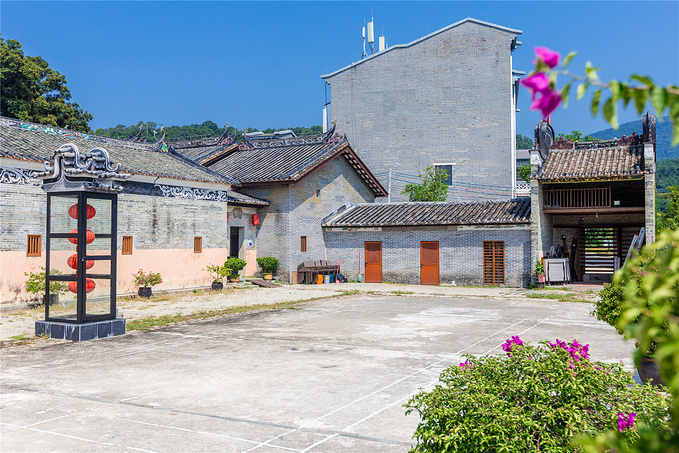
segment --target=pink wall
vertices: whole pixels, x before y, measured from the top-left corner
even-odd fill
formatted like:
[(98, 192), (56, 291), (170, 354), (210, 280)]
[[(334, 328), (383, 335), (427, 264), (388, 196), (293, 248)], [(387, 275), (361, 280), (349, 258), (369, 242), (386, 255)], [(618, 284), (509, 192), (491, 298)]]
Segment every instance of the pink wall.
[[(205, 249), (199, 254), (193, 253), (193, 249), (134, 250), (132, 255), (122, 255), (118, 250), (118, 276), (117, 293), (132, 293), (137, 291), (132, 274), (142, 269), (148, 272), (160, 272), (164, 283), (153, 287), (159, 290), (210, 286), (211, 279), (205, 268), (208, 264), (223, 264), (228, 256), (228, 251), (225, 247), (213, 249)], [(25, 292), (25, 282), (27, 278), (23, 272), (37, 272), (41, 266), (45, 266), (45, 256), (37, 257), (26, 257), (26, 251), (0, 252), (0, 303), (22, 303), (35, 299), (35, 295)], [(69, 272), (66, 261), (73, 251), (51, 252), (52, 265), (65, 273)], [(252, 275), (256, 266), (256, 251), (246, 251), (246, 260), (248, 264), (245, 270), (245, 275)], [(101, 284), (98, 289), (103, 289)]]

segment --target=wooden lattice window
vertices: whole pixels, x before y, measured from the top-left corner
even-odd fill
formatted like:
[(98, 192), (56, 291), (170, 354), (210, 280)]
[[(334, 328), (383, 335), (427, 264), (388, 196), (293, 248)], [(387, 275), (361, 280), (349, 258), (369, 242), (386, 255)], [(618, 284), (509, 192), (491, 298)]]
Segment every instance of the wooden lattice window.
[(30, 233), (27, 237), (27, 252), (26, 257), (41, 257), (42, 241), (42, 235), (30, 235)]
[(301, 236), (301, 252), (307, 252), (307, 237), (305, 236)]
[(505, 267), (504, 252), (504, 241), (483, 241), (483, 285), (500, 285), (504, 284), (504, 271)]
[(122, 239), (122, 255), (132, 255), (133, 251), (133, 236), (123, 236)]
[(202, 237), (198, 236), (194, 237), (194, 253), (202, 253)]

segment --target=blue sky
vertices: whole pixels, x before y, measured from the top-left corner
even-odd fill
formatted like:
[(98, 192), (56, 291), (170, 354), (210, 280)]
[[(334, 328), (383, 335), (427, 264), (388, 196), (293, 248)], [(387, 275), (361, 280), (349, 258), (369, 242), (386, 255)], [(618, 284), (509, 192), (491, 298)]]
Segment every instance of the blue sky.
[[(481, 2), (35, 2), (2, 1), (0, 25), (3, 39), (19, 39), (26, 54), (43, 56), (53, 68), (65, 75), (74, 100), (94, 116), (93, 129), (150, 120), (168, 126), (210, 121), (239, 127), (280, 127), (320, 125), (325, 97), (321, 76), (359, 60), (362, 51), (361, 26), (374, 16), (376, 36), (383, 32), (389, 45), (404, 44), (469, 16), (520, 30), (523, 44), (514, 54), (514, 69), (530, 71), (534, 46), (543, 45), (562, 52), (580, 51), (570, 68), (582, 74), (586, 60), (602, 68), (600, 78), (626, 80), (632, 73), (647, 74), (660, 84), (679, 84), (679, 2), (579, 2)], [(609, 127), (601, 118), (592, 119), (587, 102), (572, 102), (552, 116), (556, 132), (592, 132)], [(530, 101), (528, 93), (522, 89), (516, 131), (529, 136), (540, 115), (529, 110)], [(621, 122), (637, 119), (637, 113), (632, 108), (621, 114)]]

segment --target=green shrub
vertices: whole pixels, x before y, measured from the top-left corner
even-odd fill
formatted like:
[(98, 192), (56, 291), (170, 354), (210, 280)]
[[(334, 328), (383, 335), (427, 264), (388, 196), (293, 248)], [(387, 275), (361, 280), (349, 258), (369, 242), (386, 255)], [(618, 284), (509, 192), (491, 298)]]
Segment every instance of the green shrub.
[(431, 391), (418, 394), (407, 403), (407, 414), (416, 411), (422, 419), (414, 435), (418, 442), (411, 452), (520, 452), (531, 451), (568, 452), (577, 451), (570, 441), (577, 435), (594, 436), (609, 429), (624, 428), (620, 434), (632, 442), (638, 435), (633, 423), (640, 422), (656, 426), (663, 431), (667, 431), (668, 401), (654, 387), (635, 385), (632, 374), (623, 370), (621, 365), (591, 362), (588, 356), (588, 347), (574, 341), (568, 344), (558, 341), (537, 347), (526, 345), (516, 336), (502, 345), (508, 356), (466, 356), (465, 363), (445, 369), (440, 378), (441, 383)]
[[(26, 281), (26, 291), (35, 294), (44, 295), (46, 278), (46, 268), (41, 266), (40, 268), (40, 272), (23, 272), (28, 278)], [(53, 294), (62, 294), (67, 292), (68, 287), (66, 282), (61, 282), (53, 281), (50, 285), (50, 292)], [(52, 269), (49, 275), (62, 275), (62, 273), (56, 269)]]
[(144, 270), (140, 269), (137, 273), (132, 274), (134, 279), (137, 286), (142, 287), (151, 287), (159, 284), (163, 282), (162, 278), (160, 273), (148, 272), (147, 274)]
[(279, 264), (279, 259), (272, 257), (260, 257), (262, 258), (257, 258), (257, 262), (261, 269), (263, 273), (267, 273), (276, 274)]
[(226, 268), (231, 269), (231, 276), (238, 276), (240, 271), (246, 266), (246, 261), (239, 258), (233, 257), (229, 257), (226, 261), (224, 265)]

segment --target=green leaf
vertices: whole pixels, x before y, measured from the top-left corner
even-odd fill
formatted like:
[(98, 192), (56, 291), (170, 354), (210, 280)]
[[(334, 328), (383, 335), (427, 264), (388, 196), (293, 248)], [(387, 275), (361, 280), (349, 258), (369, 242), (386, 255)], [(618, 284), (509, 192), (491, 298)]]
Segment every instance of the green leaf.
[(613, 128), (616, 129), (618, 128), (617, 113), (617, 104), (611, 96), (605, 103), (603, 109), (603, 114), (606, 119)]
[(635, 88), (633, 94), (636, 108), (637, 112), (641, 114), (643, 111), (650, 94), (649, 90), (641, 88)]
[(571, 60), (576, 56), (578, 52), (574, 51), (572, 51), (566, 56), (564, 60), (563, 65), (564, 68), (567, 67)]
[(619, 82), (615, 80), (611, 80), (609, 83), (609, 88), (612, 94), (611, 98), (611, 100), (612, 98), (614, 103), (618, 101), (620, 97), (621, 87)]
[(591, 107), (592, 115), (595, 116), (597, 115), (599, 107), (602, 89), (597, 89), (593, 94)]
[(649, 88), (653, 88), (654, 84), (650, 78), (645, 76), (636, 75), (632, 75), (631, 78), (632, 80), (636, 80), (647, 86)]
[(579, 100), (583, 97), (586, 92), (586, 91), (589, 86), (589, 84), (587, 83), (582, 83), (578, 86), (577, 91), (577, 100)]
[(565, 108), (567, 107), (568, 101), (568, 96), (572, 83), (573, 82), (570, 82), (564, 86), (561, 91), (561, 95), (564, 107)]
[(673, 133), (672, 146), (676, 146), (679, 145), (679, 116), (672, 118), (673, 124)]
[(628, 85), (623, 83), (621, 85), (621, 97), (624, 103), (625, 108), (629, 102), (633, 97), (634, 93), (634, 89)]
[(585, 67), (586, 74), (588, 78), (594, 80), (598, 80), (598, 77), (597, 72), (601, 69), (598, 67), (596, 68), (592, 67), (591, 62), (588, 61), (586, 64), (586, 69)]
[(653, 105), (656, 112), (657, 116), (661, 117), (664, 109), (665, 109), (667, 96), (666, 89), (656, 86), (651, 89), (651, 101)]

